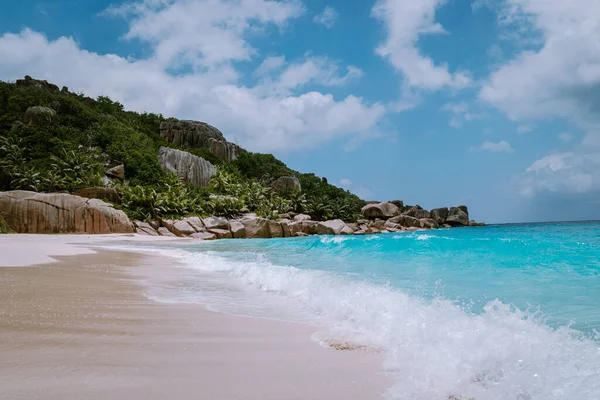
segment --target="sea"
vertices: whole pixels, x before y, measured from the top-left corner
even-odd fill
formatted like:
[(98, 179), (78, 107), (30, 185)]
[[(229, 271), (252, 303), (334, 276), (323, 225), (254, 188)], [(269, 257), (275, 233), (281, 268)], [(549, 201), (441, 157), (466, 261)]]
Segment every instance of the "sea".
[(313, 236), (300, 238), (135, 244), (137, 250), (161, 252), (177, 258), (180, 271), (177, 278), (149, 292), (149, 297), (162, 302), (198, 303), (213, 311), (311, 323), (319, 328), (313, 339), (322, 344), (332, 339), (348, 341), (382, 353), (382, 369), (391, 376), (393, 384), (386, 395), (389, 399), (414, 400), (551, 400), (600, 400), (600, 222), (577, 222), (569, 223), (518, 224), (358, 236)]

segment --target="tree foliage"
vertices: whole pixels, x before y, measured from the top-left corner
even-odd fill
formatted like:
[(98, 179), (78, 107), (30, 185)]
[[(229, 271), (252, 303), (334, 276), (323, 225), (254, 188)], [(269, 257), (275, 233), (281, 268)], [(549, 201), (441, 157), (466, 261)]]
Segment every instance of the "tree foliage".
[[(245, 212), (253, 212), (269, 218), (277, 218), (281, 214), (291, 212), (308, 213), (315, 219), (339, 218), (348, 220), (354, 218), (365, 203), (355, 195), (329, 184), (314, 174), (303, 174), (291, 169), (272, 155), (243, 151), (234, 162), (223, 162), (207, 148), (182, 148), (166, 142), (158, 135), (157, 125), (165, 120), (161, 115), (126, 111), (122, 104), (104, 96), (94, 99), (65, 91), (60, 91), (51, 85), (42, 87), (24, 86), (0, 82), (0, 190), (20, 189), (38, 191), (73, 191), (79, 188), (101, 185), (101, 177), (108, 166), (124, 164), (127, 183), (115, 185), (122, 197), (122, 208), (134, 219), (146, 219), (210, 214), (232, 217)], [(219, 168), (207, 189), (199, 189), (188, 186), (176, 177), (165, 173), (158, 163), (157, 154), (160, 146), (178, 148), (208, 160)], [(34, 106), (51, 107), (57, 114), (43, 123), (21, 123), (28, 108)], [(296, 176), (301, 182), (303, 192), (275, 193), (271, 187), (274, 181), (281, 176)]]

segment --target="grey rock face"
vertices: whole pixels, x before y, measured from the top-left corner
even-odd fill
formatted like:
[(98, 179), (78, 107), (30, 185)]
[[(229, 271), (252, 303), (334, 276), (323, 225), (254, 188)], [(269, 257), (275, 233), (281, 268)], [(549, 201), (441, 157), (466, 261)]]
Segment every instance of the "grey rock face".
[(24, 123), (29, 124), (36, 124), (41, 125), (45, 124), (50, 123), (56, 114), (56, 111), (48, 107), (36, 106), (27, 108), (24, 118)]
[(288, 192), (301, 191), (301, 184), (298, 178), (294, 176), (282, 176), (275, 181), (272, 186), (275, 191), (279, 193), (284, 193)]
[(221, 132), (216, 128), (203, 122), (182, 120), (180, 121), (166, 121), (161, 123), (159, 127), (160, 136), (170, 142), (179, 146), (188, 146), (196, 148), (207, 148), (219, 158), (226, 161), (231, 161), (237, 159), (242, 150), (239, 146), (226, 140)]
[(430, 218), (421, 218), (420, 221), (421, 228), (430, 229), (437, 229), (439, 228), (439, 224), (434, 220)]
[(446, 220), (447, 217), (449, 213), (449, 209), (445, 207), (441, 208), (438, 208), (431, 210), (430, 215), (431, 213), (431, 218), (435, 220), (438, 224), (443, 224)]
[(468, 214), (464, 212), (464, 210), (457, 207), (453, 207), (449, 210), (449, 214), (445, 222), (445, 223), (450, 225), (454, 227), (457, 226), (468, 226), (469, 222), (469, 218)]
[(419, 219), (426, 218), (430, 218), (430, 213), (426, 210), (416, 206), (411, 208), (407, 211), (403, 213), (403, 215), (407, 215)]
[(354, 232), (349, 228), (346, 225), (342, 220), (336, 219), (338, 220), (333, 220), (321, 222), (318, 223), (317, 228), (317, 234), (322, 235), (331, 235), (350, 234)]
[(363, 207), (361, 211), (362, 215), (368, 218), (390, 218), (396, 216), (400, 214), (399, 208), (395, 205), (391, 203), (372, 203), (367, 205)]
[(193, 155), (187, 152), (182, 151), (165, 147), (160, 147), (158, 155), (159, 164), (165, 171), (174, 173), (187, 183), (197, 187), (204, 187), (208, 186), (211, 177), (216, 174), (216, 169), (213, 164), (199, 157)]

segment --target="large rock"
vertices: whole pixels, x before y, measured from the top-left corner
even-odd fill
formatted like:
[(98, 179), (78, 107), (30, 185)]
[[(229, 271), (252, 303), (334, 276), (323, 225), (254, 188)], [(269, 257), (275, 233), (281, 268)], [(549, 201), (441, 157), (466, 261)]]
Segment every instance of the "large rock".
[(45, 80), (41, 80), (33, 79), (31, 76), (27, 75), (22, 79), (18, 79), (15, 83), (17, 87), (33, 87), (35, 88), (53, 92), (58, 92), (60, 88), (56, 85), (51, 83)]
[(159, 129), (161, 137), (174, 144), (180, 146), (188, 146), (196, 148), (207, 148), (220, 159), (226, 161), (234, 161), (241, 153), (241, 148), (235, 144), (227, 141), (218, 129), (203, 122), (182, 120), (180, 121), (166, 121), (160, 123)]
[(273, 238), (280, 238), (284, 237), (283, 229), (280, 222), (276, 221), (269, 220), (268, 225), (269, 225), (270, 237)]
[(143, 235), (154, 236), (159, 236), (159, 233), (149, 224), (145, 222), (139, 221), (133, 221), (134, 225), (136, 229), (136, 233)]
[(283, 237), (292, 237), (291, 232), (289, 224), (290, 224), (290, 221), (280, 221), (281, 227), (282, 227)]
[(244, 225), (239, 221), (235, 220), (231, 221), (230, 222), (230, 229), (232, 233), (233, 238), (245, 238), (246, 236), (246, 229)]
[(86, 198), (92, 198), (106, 200), (114, 204), (121, 204), (121, 198), (116, 189), (108, 187), (90, 187), (76, 190), (73, 194)]
[(396, 216), (400, 214), (400, 210), (395, 204), (384, 202), (386, 203), (378, 203), (368, 204), (362, 208), (361, 212), (364, 217), (371, 218), (390, 218)]
[(229, 230), (230, 226), (229, 222), (226, 218), (220, 217), (216, 217), (212, 216), (204, 219), (202, 221), (207, 230), (218, 229)]
[(197, 232), (189, 223), (183, 220), (176, 220), (178, 221), (174, 221), (170, 229), (171, 231), (172, 232), (178, 236), (188, 236), (193, 234)]
[(301, 184), (298, 178), (294, 176), (282, 176), (275, 181), (272, 186), (273, 190), (278, 193), (301, 192)]
[(312, 235), (317, 234), (318, 230), (318, 222), (314, 221), (304, 220), (302, 221), (296, 221), (288, 223), (288, 226), (290, 230), (290, 236), (298, 236), (298, 233), (302, 233), (306, 235)]
[(419, 220), (421, 228), (428, 229), (437, 229), (439, 228), (439, 224), (433, 219), (429, 218), (423, 218)]
[(39, 193), (27, 191), (12, 191), (8, 192), (0, 192), (0, 214), (12, 230), (18, 233), (84, 233), (93, 234), (134, 233), (134, 226), (122, 210), (116, 210), (113, 206), (98, 199), (89, 199), (74, 195), (61, 193)]
[(448, 217), (446, 219), (445, 223), (454, 227), (459, 226), (468, 226), (469, 222), (469, 217), (467, 213), (463, 210), (457, 207), (450, 208)]
[(469, 214), (468, 209), (466, 205), (460, 205), (456, 207), (464, 212), (468, 215)]
[(354, 232), (349, 228), (346, 225), (342, 220), (337, 219), (335, 220), (326, 221), (322, 222), (319, 222), (317, 226), (317, 234), (322, 235), (340, 235), (343, 231), (345, 235), (346, 234), (350, 234)]
[(431, 210), (430, 215), (431, 218), (435, 220), (438, 224), (443, 224), (448, 216), (449, 212), (449, 210), (446, 206), (442, 208), (438, 208)]
[(176, 237), (176, 235), (172, 233), (169, 229), (163, 226), (164, 227), (159, 227), (157, 231), (161, 236), (170, 237)]
[(191, 237), (196, 239), (203, 240), (213, 240), (217, 239), (217, 237), (214, 233), (206, 232), (197, 232), (199, 233), (192, 234)]
[(215, 234), (218, 239), (230, 239), (233, 237), (231, 232), (230, 230), (220, 229), (212, 229), (208, 232)]
[(184, 181), (194, 186), (202, 188), (208, 186), (210, 180), (216, 173), (216, 169), (214, 165), (204, 159), (183, 151), (166, 147), (160, 147), (158, 155), (158, 161), (162, 168), (167, 172), (174, 173)]
[(294, 217), (294, 221), (300, 221), (311, 220), (311, 216), (306, 214), (299, 214)]
[(246, 238), (271, 238), (271, 233), (269, 224), (269, 220), (259, 217), (254, 217), (248, 216), (243, 218), (240, 222), (244, 225), (246, 232)]
[(116, 178), (122, 180), (125, 178), (125, 169), (123, 164), (121, 164), (106, 170), (105, 175), (111, 178)]
[(206, 230), (206, 228), (203, 223), (201, 219), (198, 217), (189, 217), (184, 219), (184, 221), (188, 223), (196, 232), (201, 232)]
[(55, 116), (56, 115), (56, 111), (50, 108), (41, 106), (35, 106), (33, 107), (29, 107), (26, 111), (23, 120), (25, 124), (33, 124), (42, 125), (50, 123)]
[(430, 218), (430, 213), (419, 206), (415, 206), (413, 207), (401, 214), (406, 215), (419, 219), (428, 218)]
[(421, 226), (420, 220), (414, 217), (407, 215), (402, 215), (389, 219), (389, 222), (397, 224), (402, 226), (403, 227), (413, 227), (420, 228)]

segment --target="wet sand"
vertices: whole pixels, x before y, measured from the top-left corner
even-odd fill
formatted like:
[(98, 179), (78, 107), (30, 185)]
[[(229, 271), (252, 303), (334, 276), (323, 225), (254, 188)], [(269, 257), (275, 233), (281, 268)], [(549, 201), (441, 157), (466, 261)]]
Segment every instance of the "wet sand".
[[(200, 305), (166, 304), (153, 302), (144, 297), (140, 279), (149, 274), (169, 274), (170, 259), (131, 253), (99, 250), (95, 255), (86, 250), (76, 255), (53, 257), (60, 262), (32, 267), (0, 268), (0, 399), (171, 399), (277, 400), (290, 399), (381, 399), (389, 381), (380, 371), (381, 361), (378, 355), (368, 351), (340, 351), (320, 346), (309, 338), (316, 328), (307, 325), (209, 312)], [(6, 236), (0, 238), (0, 265), (9, 265), (6, 242)], [(33, 238), (19, 238), (15, 235), (9, 240), (13, 242), (31, 241), (31, 251), (35, 252)], [(66, 244), (62, 250), (44, 255), (72, 254)], [(47, 237), (40, 242), (56, 240)]]

